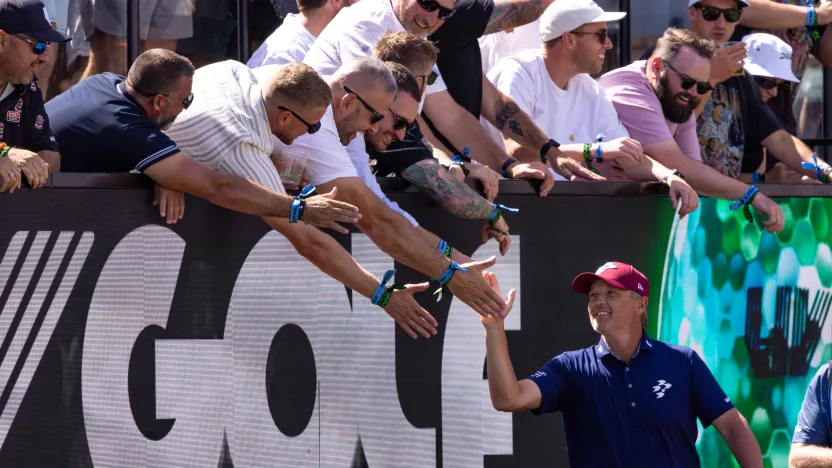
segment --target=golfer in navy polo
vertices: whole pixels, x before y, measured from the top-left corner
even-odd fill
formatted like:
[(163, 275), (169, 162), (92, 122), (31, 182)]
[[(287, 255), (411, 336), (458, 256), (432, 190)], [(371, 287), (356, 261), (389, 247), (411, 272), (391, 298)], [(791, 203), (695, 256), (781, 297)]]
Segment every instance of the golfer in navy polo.
[(831, 362), (820, 367), (810, 383), (804, 398), (793, 436), (789, 459), (789, 466), (796, 468), (819, 468), (832, 466), (832, 407), (830, 403), (832, 399), (832, 372), (830, 368)]
[[(648, 279), (631, 265), (610, 261), (593, 273), (583, 273), (573, 280), (573, 289), (589, 297), (588, 312), (592, 328), (602, 336), (598, 344), (582, 350), (566, 352), (556, 357), (528, 378), (518, 381), (510, 361), (502, 318), (481, 318), (486, 331), (487, 371), (492, 402), (497, 410), (510, 412), (530, 410), (537, 414), (561, 411), (571, 468), (650, 467), (701, 467), (695, 446), (698, 430), (697, 417), (705, 428), (713, 424), (725, 440), (741, 467), (763, 467), (760, 449), (745, 420), (730, 402), (701, 358), (691, 349), (650, 339), (644, 330), (649, 293)], [(483, 274), (498, 294), (500, 289), (492, 272)], [(507, 311), (512, 307), (515, 293), (514, 289), (508, 294)]]

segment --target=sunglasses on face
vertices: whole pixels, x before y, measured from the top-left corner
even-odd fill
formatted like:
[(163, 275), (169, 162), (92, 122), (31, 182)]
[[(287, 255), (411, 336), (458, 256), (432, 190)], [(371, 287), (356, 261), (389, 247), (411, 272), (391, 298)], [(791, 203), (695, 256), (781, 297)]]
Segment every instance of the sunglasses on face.
[(429, 75), (422, 75), (418, 76), (418, 78), (422, 78), (427, 85), (429, 86), (434, 84), (436, 80), (438, 75), (435, 71), (431, 71)]
[(755, 77), (755, 80), (759, 87), (766, 90), (770, 90), (774, 88), (778, 87), (784, 84), (785, 81), (767, 77)]
[(708, 82), (699, 82), (693, 78), (676, 70), (670, 62), (664, 62), (667, 67), (671, 70), (678, 75), (681, 80), (681, 88), (684, 90), (688, 90), (696, 86), (696, 91), (699, 95), (703, 95), (712, 90), (712, 85)]
[(139, 93), (146, 96), (151, 97), (156, 95), (160, 95), (165, 97), (171, 100), (179, 102), (182, 104), (184, 109), (188, 109), (192, 103), (194, 99), (194, 94), (190, 92), (186, 99), (182, 100), (177, 99), (167, 94), (161, 93), (151, 93), (145, 92), (133, 87), (134, 90)]
[(742, 14), (742, 10), (738, 8), (723, 9), (697, 4), (693, 6), (701, 11), (703, 19), (710, 22), (716, 21), (720, 15), (724, 16), (726, 21), (730, 23), (738, 22)]
[(30, 44), (32, 47), (33, 52), (37, 55), (41, 55), (46, 52), (50, 45), (50, 43), (45, 41), (41, 41), (24, 36), (15, 34), (14, 36)]
[(577, 31), (571, 31), (570, 34), (585, 35), (595, 35), (602, 44), (605, 44), (608, 36), (608, 29), (599, 29), (601, 30), (591, 32)]
[(453, 9), (447, 8), (442, 6), (435, 0), (417, 0), (418, 4), (427, 12), (432, 12), (438, 10), (438, 20), (445, 20), (449, 18), (453, 13)]
[(344, 85), (344, 90), (349, 94), (353, 94), (365, 108), (373, 114), (371, 121), (372, 126), (373, 125), (381, 121), (384, 117), (384, 115), (378, 112), (363, 99), (359, 95), (354, 92), (348, 87)]
[(290, 113), (303, 124), (307, 127), (307, 133), (312, 134), (316, 133), (321, 127), (321, 123), (320, 121), (314, 124), (310, 124), (295, 112), (294, 111), (283, 106), (277, 106), (278, 109), (285, 111)]
[(416, 122), (409, 122), (404, 118), (396, 114), (391, 111), (391, 114), (394, 120), (393, 129), (396, 131), (408, 128)]

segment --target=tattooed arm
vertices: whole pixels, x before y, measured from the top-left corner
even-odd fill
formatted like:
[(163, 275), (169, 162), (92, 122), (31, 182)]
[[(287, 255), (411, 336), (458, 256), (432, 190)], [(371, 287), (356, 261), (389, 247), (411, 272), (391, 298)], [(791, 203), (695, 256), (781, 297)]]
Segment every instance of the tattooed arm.
[(482, 220), (487, 219), (493, 211), (493, 206), (484, 198), (463, 182), (455, 179), (449, 175), (445, 169), (441, 167), (437, 160), (424, 160), (411, 165), (402, 172), (402, 176), (425, 194), (433, 201), (439, 204), (446, 210), (460, 218)]
[(492, 13), (483, 35), (488, 35), (524, 25), (532, 22), (538, 19), (543, 12), (552, 2), (552, 0), (495, 0)]
[(482, 103), (482, 116), (499, 130), (506, 139), (512, 140), (520, 146), (534, 154), (533, 160), (539, 160), (539, 154), (540, 150), (548, 140), (547, 136), (536, 126), (527, 113), (522, 110), (512, 98), (503, 93), (482, 73), (483, 92)]

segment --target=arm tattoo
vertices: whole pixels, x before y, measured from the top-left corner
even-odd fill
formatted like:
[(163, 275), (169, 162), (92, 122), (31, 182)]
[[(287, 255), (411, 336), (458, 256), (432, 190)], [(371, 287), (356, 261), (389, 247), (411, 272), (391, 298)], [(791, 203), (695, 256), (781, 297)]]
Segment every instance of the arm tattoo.
[(483, 35), (491, 34), (530, 23), (540, 17), (545, 8), (541, 0), (495, 0), (494, 8), (491, 16)]
[(511, 118), (514, 114), (518, 114), (521, 110), (514, 101), (505, 102), (501, 99), (497, 104), (497, 110), (495, 120), (495, 127), (502, 132), (507, 122), (511, 132), (519, 136), (523, 137), (523, 132), (521, 127), (519, 121)]
[(422, 142), (428, 149), (432, 154), (434, 150), (434, 148), (433, 147), (426, 137), (423, 136), (422, 141)]
[(446, 170), (440, 166), (437, 160), (424, 160), (411, 165), (402, 172), (402, 176), (425, 194), (433, 201), (441, 205), (444, 209), (461, 218), (482, 220), (490, 216), (493, 210), (492, 205), (464, 182), (456, 180), (448, 175)]

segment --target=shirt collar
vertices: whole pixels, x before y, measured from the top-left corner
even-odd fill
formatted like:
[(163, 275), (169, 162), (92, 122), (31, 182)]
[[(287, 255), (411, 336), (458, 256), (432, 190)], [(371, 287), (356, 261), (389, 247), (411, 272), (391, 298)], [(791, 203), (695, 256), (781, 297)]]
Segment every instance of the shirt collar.
[[(633, 358), (639, 354), (642, 350), (649, 351), (653, 351), (653, 345), (646, 331), (643, 331), (640, 343), (638, 348)], [(608, 347), (602, 337), (599, 341), (598, 345), (595, 346), (594, 349), (598, 358), (602, 358), (608, 355), (613, 355), (617, 359), (622, 360), (614, 355)]]

